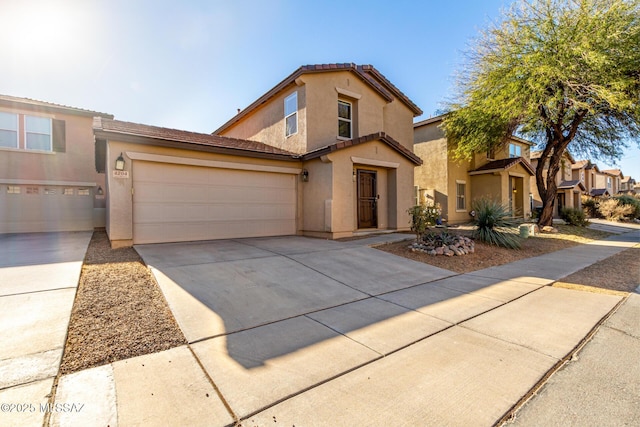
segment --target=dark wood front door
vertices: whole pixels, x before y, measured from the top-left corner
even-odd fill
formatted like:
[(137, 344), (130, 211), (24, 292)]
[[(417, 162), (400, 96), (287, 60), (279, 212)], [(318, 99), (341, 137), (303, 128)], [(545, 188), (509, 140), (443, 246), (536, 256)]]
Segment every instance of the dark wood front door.
[(376, 207), (377, 203), (377, 191), (376, 182), (377, 174), (375, 171), (357, 170), (357, 176), (358, 192), (357, 196), (358, 200), (358, 228), (377, 228), (377, 211)]

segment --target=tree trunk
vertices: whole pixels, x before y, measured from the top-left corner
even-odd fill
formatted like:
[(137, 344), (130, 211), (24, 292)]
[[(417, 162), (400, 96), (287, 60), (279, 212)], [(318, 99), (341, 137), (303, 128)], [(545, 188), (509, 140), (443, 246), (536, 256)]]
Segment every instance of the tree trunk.
[[(556, 180), (560, 169), (560, 161), (569, 141), (565, 139), (564, 141), (554, 140), (548, 142), (539, 159), (536, 169), (536, 184), (543, 204), (541, 213), (537, 224), (541, 227), (553, 225), (553, 211), (555, 200), (557, 196), (557, 184)], [(544, 171), (548, 160), (548, 168), (545, 175)]]

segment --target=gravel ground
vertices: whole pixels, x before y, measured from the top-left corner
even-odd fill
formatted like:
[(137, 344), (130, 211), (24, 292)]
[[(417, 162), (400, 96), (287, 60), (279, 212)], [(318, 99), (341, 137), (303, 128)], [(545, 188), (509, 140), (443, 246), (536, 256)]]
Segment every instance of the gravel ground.
[(620, 253), (583, 269), (560, 280), (564, 284), (576, 284), (589, 286), (599, 288), (625, 292), (633, 292), (640, 284), (640, 245), (635, 246)]
[(87, 251), (71, 316), (67, 340), (61, 366), (61, 375), (141, 355), (153, 353), (186, 344), (186, 340), (178, 326), (162, 294), (151, 273), (133, 248), (111, 249), (106, 233), (102, 231), (95, 231)]
[[(443, 256), (433, 256), (418, 252), (411, 252), (408, 248), (410, 242), (401, 242), (375, 247), (378, 249), (411, 259), (460, 273), (466, 273), (523, 259), (563, 249), (580, 244), (607, 237), (610, 233), (592, 229), (559, 225), (557, 234), (544, 233), (527, 239), (521, 239), (522, 248), (518, 251), (489, 245), (475, 241), (475, 253), (462, 256), (447, 257)], [(457, 230), (451, 228), (447, 231), (451, 234), (462, 234), (471, 236), (471, 230)], [(439, 229), (434, 232), (439, 233)]]

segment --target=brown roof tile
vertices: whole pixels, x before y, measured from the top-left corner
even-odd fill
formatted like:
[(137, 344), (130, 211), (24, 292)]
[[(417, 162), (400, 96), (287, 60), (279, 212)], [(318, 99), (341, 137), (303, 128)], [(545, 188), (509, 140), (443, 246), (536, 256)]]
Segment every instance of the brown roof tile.
[(524, 158), (520, 157), (516, 157), (512, 158), (508, 158), (496, 160), (490, 162), (474, 170), (470, 171), (470, 173), (483, 173), (491, 171), (500, 170), (505, 170), (517, 165), (517, 164), (521, 164), (531, 175), (535, 175), (535, 172), (533, 168)]
[(141, 138), (183, 144), (190, 148), (195, 146), (241, 151), (245, 153), (250, 153), (280, 157), (286, 160), (298, 160), (299, 156), (293, 153), (255, 141), (237, 139), (220, 136), (173, 129), (101, 118), (95, 118), (94, 123), (94, 131), (98, 137), (106, 138), (115, 135), (137, 139)]
[(388, 145), (418, 166), (422, 164), (422, 159), (397, 141), (384, 133), (385, 132), (378, 132), (354, 139), (345, 141), (340, 141), (335, 143), (307, 153), (302, 156), (302, 160), (307, 160), (314, 159), (338, 150), (368, 142), (378, 140)]

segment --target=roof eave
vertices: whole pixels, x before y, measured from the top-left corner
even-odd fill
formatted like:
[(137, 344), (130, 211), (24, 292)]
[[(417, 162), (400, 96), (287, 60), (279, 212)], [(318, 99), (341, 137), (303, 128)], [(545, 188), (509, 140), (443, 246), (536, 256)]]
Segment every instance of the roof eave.
[(154, 146), (159, 146), (169, 148), (187, 149), (187, 150), (222, 154), (239, 155), (247, 157), (300, 162), (300, 157), (292, 154), (272, 153), (262, 152), (253, 150), (209, 145), (196, 142), (180, 141), (149, 136), (94, 128), (94, 134), (97, 139), (101, 139), (145, 145)]

